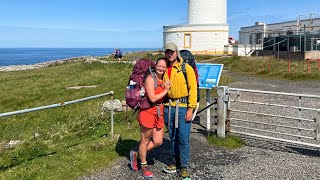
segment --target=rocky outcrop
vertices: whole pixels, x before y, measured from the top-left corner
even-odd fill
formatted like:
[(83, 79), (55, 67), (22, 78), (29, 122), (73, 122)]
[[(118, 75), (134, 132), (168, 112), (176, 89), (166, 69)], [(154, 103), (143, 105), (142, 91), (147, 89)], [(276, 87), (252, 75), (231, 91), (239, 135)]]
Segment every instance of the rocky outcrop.
[(106, 64), (109, 63), (128, 63), (135, 64), (135, 61), (122, 61), (120, 62), (116, 61), (112, 61), (100, 60), (100, 58), (105, 58), (110, 56), (101, 56), (103, 57), (97, 56), (82, 56), (80, 57), (66, 58), (66, 59), (50, 61), (39, 63), (31, 65), (16, 65), (4, 66), (0, 66), (0, 71), (17, 71), (26, 70), (37, 69), (47, 67), (53, 65), (61, 64), (69, 62), (83, 62), (89, 64), (90, 64), (97, 61), (98, 62)]
[(61, 64), (69, 62), (82, 62), (91, 63), (94, 61), (98, 61), (98, 58), (95, 56), (82, 56), (80, 57), (66, 58), (66, 59), (50, 61), (39, 63), (31, 65), (16, 65), (4, 66), (0, 66), (0, 71), (15, 71), (26, 70), (42, 68), (47, 67), (53, 65)]

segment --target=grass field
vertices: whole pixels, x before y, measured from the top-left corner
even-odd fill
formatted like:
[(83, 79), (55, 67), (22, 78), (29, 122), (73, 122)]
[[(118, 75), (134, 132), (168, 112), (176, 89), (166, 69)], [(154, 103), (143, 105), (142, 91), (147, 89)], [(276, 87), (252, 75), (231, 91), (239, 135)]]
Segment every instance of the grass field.
[[(0, 125), (1, 129), (0, 134), (0, 154), (0, 179), (72, 179), (107, 165), (134, 145), (139, 138), (138, 128), (135, 122), (133, 129), (128, 126), (125, 113), (115, 113), (115, 134), (121, 134), (121, 141), (115, 141), (110, 138), (110, 112), (104, 112), (100, 110), (103, 102), (110, 99), (110, 96), (97, 99), (71, 105), (24, 114), (1, 118)], [(1, 91), (0, 112), (6, 112), (58, 103), (104, 93), (114, 90), (115, 98), (123, 100), (126, 83), (132, 68), (132, 64), (102, 64), (97, 62), (92, 64), (78, 63), (71, 63), (48, 67), (48, 68), (25, 71), (9, 72), (0, 72), (0, 87)], [(97, 88), (87, 88), (76, 90), (68, 90), (67, 87), (97, 84)], [(15, 148), (5, 148), (10, 141), (23, 142)]]

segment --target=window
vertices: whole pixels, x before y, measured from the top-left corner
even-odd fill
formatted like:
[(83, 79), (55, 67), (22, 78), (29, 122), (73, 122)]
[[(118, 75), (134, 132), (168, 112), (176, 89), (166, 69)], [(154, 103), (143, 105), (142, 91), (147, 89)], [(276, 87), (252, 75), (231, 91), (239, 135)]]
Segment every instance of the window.
[(184, 34), (184, 48), (191, 48), (191, 34)]

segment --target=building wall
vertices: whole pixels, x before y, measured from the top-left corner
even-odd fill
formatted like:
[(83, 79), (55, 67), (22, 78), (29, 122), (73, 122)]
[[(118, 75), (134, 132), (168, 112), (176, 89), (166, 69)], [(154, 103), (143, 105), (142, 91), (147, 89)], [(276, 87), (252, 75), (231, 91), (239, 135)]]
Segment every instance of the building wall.
[(189, 0), (188, 3), (188, 24), (226, 24), (227, 6), (227, 0)]
[(241, 27), (241, 30), (239, 32), (239, 44), (255, 44), (249, 42), (260, 42), (258, 41), (259, 37), (256, 35), (265, 31), (266, 25), (264, 24), (261, 25), (252, 26), (246, 27)]
[[(187, 49), (193, 52), (205, 53), (216, 54), (224, 54), (224, 45), (228, 44), (228, 30), (229, 32), (228, 26), (224, 25), (182, 25), (180, 26), (164, 26), (163, 36), (164, 38), (164, 44), (169, 43), (167, 42), (172, 42), (176, 43), (179, 49)], [(191, 46), (186, 48), (184, 38), (185, 34), (191, 34)], [(203, 52), (205, 51), (211, 51), (209, 52)]]
[[(271, 37), (276, 36), (283, 35), (287, 34), (288, 31), (292, 31), (293, 34), (298, 34), (306, 32), (311, 33), (320, 33), (320, 18), (317, 18), (313, 19), (304, 19), (300, 21), (290, 21), (277, 23), (261, 25), (257, 24), (253, 26), (243, 27), (242, 26), (239, 32), (239, 44), (254, 44), (254, 42), (261, 42), (261, 39), (260, 41), (256, 40), (261, 38), (271, 36)], [(259, 34), (263, 35), (259, 37)]]

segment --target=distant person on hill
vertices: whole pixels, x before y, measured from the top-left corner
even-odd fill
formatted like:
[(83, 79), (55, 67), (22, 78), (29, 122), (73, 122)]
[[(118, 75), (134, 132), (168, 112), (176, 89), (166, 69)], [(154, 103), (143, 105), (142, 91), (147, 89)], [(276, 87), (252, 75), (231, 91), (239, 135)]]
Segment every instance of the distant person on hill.
[(122, 56), (122, 51), (118, 48), (116, 48), (114, 52), (114, 58), (120, 62), (121, 62), (123, 55)]

